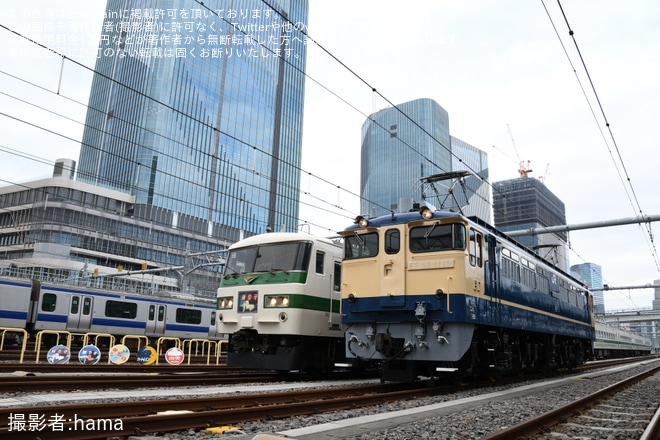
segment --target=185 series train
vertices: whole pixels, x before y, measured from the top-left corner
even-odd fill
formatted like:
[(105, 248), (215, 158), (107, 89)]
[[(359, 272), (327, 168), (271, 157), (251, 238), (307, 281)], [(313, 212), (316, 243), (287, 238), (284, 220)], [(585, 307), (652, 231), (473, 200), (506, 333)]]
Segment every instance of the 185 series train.
[(646, 355), (650, 354), (652, 350), (652, 340), (648, 337), (626, 330), (617, 327), (613, 327), (597, 321), (595, 328), (595, 338), (593, 344), (593, 355), (595, 359), (613, 358), (630, 357)]
[(344, 361), (344, 335), (340, 314), (340, 294), (342, 246), (336, 242), (302, 233), (267, 233), (243, 239), (229, 247), (223, 280), (218, 291), (218, 319), (220, 332), (231, 334), (227, 358), (227, 365), (283, 371), (299, 370), (319, 372), (331, 370), (335, 364)]
[(126, 293), (54, 283), (46, 283), (35, 280), (9, 277), (0, 277), (0, 327), (25, 329), (31, 334), (44, 330), (68, 331), (74, 333), (101, 333), (116, 336), (130, 335), (145, 336), (156, 339), (162, 337), (186, 339), (207, 339), (216, 340), (223, 339), (223, 335), (218, 333), (215, 305), (212, 301), (205, 302), (198, 298), (191, 298), (176, 297), (169, 293), (165, 295), (150, 295), (134, 293)]
[(355, 224), (340, 232), (344, 239), (341, 295), (342, 321), (346, 326), (345, 345), (347, 357), (381, 360), (383, 380), (412, 381), (420, 376), (433, 377), (449, 372), (467, 375), (490, 375), (577, 366), (590, 358), (594, 333), (593, 298), (584, 285), (477, 218), (467, 218), (459, 214), (422, 207), (418, 211), (399, 213), (368, 219), (359, 216)]

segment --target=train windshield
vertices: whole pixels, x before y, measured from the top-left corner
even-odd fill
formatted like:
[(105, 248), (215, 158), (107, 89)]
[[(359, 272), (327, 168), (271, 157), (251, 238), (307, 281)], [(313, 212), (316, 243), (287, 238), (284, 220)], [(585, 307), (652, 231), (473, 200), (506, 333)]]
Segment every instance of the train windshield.
[(303, 271), (307, 270), (310, 258), (311, 243), (307, 242), (290, 242), (286, 243), (280, 243), (247, 247), (230, 251), (227, 260), (225, 271), (225, 276), (255, 272), (298, 271)]
[(466, 238), (465, 226), (462, 224), (445, 224), (433, 223), (433, 224), (420, 227), (415, 227), (410, 230), (410, 251), (415, 253), (426, 252), (431, 252), (449, 250), (465, 250)]
[(378, 233), (374, 232), (370, 233), (349, 235), (344, 238), (344, 259), (354, 259), (372, 257), (377, 255), (379, 246)]

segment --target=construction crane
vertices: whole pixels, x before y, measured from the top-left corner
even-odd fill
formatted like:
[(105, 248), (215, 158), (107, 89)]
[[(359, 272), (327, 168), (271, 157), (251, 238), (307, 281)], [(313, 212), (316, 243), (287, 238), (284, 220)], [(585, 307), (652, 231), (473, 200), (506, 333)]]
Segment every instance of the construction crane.
[(507, 129), (517, 157), (518, 161), (519, 169), (519, 173), (521, 178), (526, 178), (533, 170), (529, 168), (530, 162), (529, 160), (525, 161), (520, 159), (520, 156), (509, 124), (507, 124)]
[(548, 173), (549, 165), (551, 164), (547, 163), (546, 166), (545, 171), (543, 175), (544, 176), (539, 177), (540, 182), (544, 184), (545, 185)]

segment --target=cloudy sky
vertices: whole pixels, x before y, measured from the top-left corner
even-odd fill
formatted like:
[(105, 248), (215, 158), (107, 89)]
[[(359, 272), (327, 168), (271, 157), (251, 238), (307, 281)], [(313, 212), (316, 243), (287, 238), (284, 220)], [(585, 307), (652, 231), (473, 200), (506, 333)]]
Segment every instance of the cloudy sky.
[[(548, 188), (564, 202), (569, 225), (660, 214), (657, 165), (660, 155), (655, 127), (660, 116), (660, 3), (652, 0), (615, 1), (573, 0), (559, 3), (555, 1), (418, 0), (407, 2), (384, 0), (311, 0), (307, 69), (301, 194), (301, 221), (310, 222), (313, 234), (326, 235), (346, 227), (358, 213), (360, 129), (368, 114), (388, 106), (419, 98), (432, 98), (448, 111), (451, 134), (487, 152), (492, 182), (518, 177), (518, 160), (530, 161), (531, 176), (543, 177)], [(78, 158), (85, 108), (89, 91), (92, 75), (73, 63), (61, 60), (13, 35), (4, 26), (57, 50), (86, 66), (93, 67), (105, 5), (104, 1), (64, 0), (59, 2), (33, 1), (24, 5), (0, 6), (0, 43), (4, 54), (0, 61), (0, 186), (49, 177), (55, 158)], [(660, 278), (656, 245), (650, 238), (660, 224), (621, 226), (570, 232), (570, 264), (591, 262), (602, 265), (604, 282), (612, 286), (639, 286)], [(606, 310), (651, 307), (652, 288), (605, 292)], [(68, 120), (55, 116), (45, 108), (67, 115)], [(44, 107), (38, 110), (20, 100)], [(569, 24), (578, 46), (569, 36)], [(36, 84), (28, 86), (14, 77)]]

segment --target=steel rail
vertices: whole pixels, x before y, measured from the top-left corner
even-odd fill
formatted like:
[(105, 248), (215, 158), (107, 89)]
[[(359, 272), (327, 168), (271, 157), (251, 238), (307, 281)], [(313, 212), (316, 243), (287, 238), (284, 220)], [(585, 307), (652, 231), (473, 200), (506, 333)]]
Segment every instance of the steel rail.
[(591, 405), (594, 401), (632, 385), (660, 371), (660, 365), (647, 371), (623, 380), (582, 398), (533, 418), (529, 419), (511, 427), (496, 432), (487, 436), (482, 440), (506, 440), (518, 438), (524, 438), (542, 433), (540, 429), (558, 424), (563, 420), (569, 418), (577, 412)]
[(282, 380), (281, 376), (271, 373), (258, 374), (251, 371), (249, 375), (242, 374), (206, 374), (192, 375), (161, 374), (153, 375), (149, 374), (141, 375), (96, 375), (92, 376), (80, 375), (50, 375), (25, 377), (21, 376), (3, 376), (0, 382), (0, 393), (47, 391), (96, 390), (111, 389), (129, 389), (159, 386), (193, 386), (223, 384), (231, 384), (251, 382), (270, 382), (278, 380)]
[[(38, 432), (32, 431), (10, 430), (10, 427), (0, 429), (0, 437), (6, 436), (14, 440), (33, 439), (37, 437), (42, 440), (62, 438), (64, 432), (69, 440), (95, 439), (130, 435), (204, 428), (264, 419), (281, 418), (354, 408), (420, 397), (427, 397), (447, 391), (439, 388), (416, 388), (383, 392), (382, 389), (392, 389), (390, 386), (375, 385), (338, 389), (308, 390), (301, 392), (294, 392), (271, 394), (254, 394), (242, 396), (222, 396), (210, 401), (210, 405), (199, 411), (190, 411), (193, 399), (164, 401), (169, 413), (164, 414), (156, 405), (163, 402), (135, 402), (149, 409), (142, 408), (135, 416), (135, 408), (123, 403), (111, 406), (116, 409), (124, 405), (123, 415), (102, 405), (88, 408), (85, 413), (69, 413), (60, 405), (58, 414), (62, 423), (57, 425), (61, 430), (49, 430), (47, 426)], [(82, 429), (88, 423), (94, 426), (99, 421), (109, 421), (107, 426), (121, 425), (121, 429), (107, 430), (101, 434), (96, 430)], [(29, 410), (46, 420), (46, 409), (42, 407), (34, 407)], [(14, 408), (15, 414), (22, 409)], [(58, 406), (50, 409), (57, 412)], [(132, 412), (131, 416), (126, 416), (126, 412)]]

